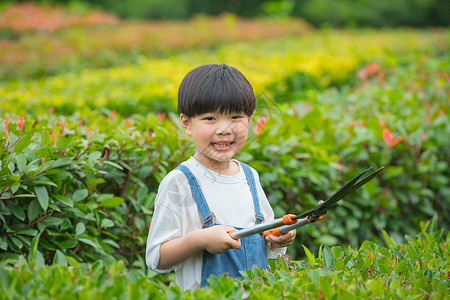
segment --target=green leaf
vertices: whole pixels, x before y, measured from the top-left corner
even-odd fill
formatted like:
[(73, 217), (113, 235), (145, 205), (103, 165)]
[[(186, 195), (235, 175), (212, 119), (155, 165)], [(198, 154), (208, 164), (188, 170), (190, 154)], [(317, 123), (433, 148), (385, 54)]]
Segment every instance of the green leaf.
[(84, 200), (88, 195), (88, 190), (86, 189), (78, 189), (73, 193), (72, 197), (71, 197), (74, 202), (78, 202)]
[(332, 269), (334, 269), (334, 263), (333, 265), (334, 258), (332, 253), (329, 247), (327, 246), (326, 245), (323, 249), (323, 262), (326, 267)]
[(7, 250), (8, 246), (7, 243), (7, 238), (6, 236), (4, 237), (0, 237), (0, 249), (5, 250)]
[(17, 234), (25, 235), (29, 235), (34, 236), (38, 233), (38, 231), (34, 229), (24, 229), (19, 231), (18, 230)]
[(93, 241), (87, 238), (79, 238), (78, 240), (82, 242), (91, 246), (97, 250), (99, 249), (99, 246)]
[(61, 152), (65, 150), (70, 144), (74, 136), (72, 135), (61, 136), (57, 143), (58, 150)]
[(61, 203), (67, 206), (72, 207), (73, 207), (73, 201), (70, 199), (62, 195), (56, 194), (52, 195), (53, 197), (54, 198)]
[(20, 139), (15, 146), (14, 151), (16, 153), (18, 153), (22, 151), (30, 144), (31, 140), (31, 134), (23, 134)]
[(49, 198), (47, 190), (45, 186), (36, 186), (34, 187), (36, 195), (40, 205), (44, 212), (47, 210), (49, 202)]
[(40, 139), (43, 146), (44, 144), (44, 146), (50, 143), (50, 135), (46, 133), (42, 134)]
[(36, 185), (34, 186), (42, 185), (58, 187), (58, 185), (53, 182), (49, 181), (36, 181), (34, 180), (30, 182), (29, 185)]
[(44, 223), (46, 225), (55, 226), (59, 225), (63, 223), (63, 219), (55, 217), (47, 217), (41, 222)]
[(20, 182), (20, 178), (18, 176), (12, 175), (8, 175), (7, 178), (0, 180), (0, 190), (2, 190), (17, 184)]
[(33, 201), (31, 201), (29, 205), (27, 210), (27, 214), (29, 222), (31, 222), (36, 219), (36, 218), (39, 214), (41, 209), (41, 207), (39, 203), (35, 198)]
[(113, 162), (109, 161), (103, 161), (104, 164), (111, 166), (120, 170), (123, 170), (123, 167)]
[(40, 237), (42, 233), (40, 233), (34, 237), (31, 242), (31, 245), (30, 250), (28, 256), (28, 262), (30, 262), (35, 261), (36, 257), (36, 254), (39, 241)]
[(72, 239), (68, 239), (66, 240), (65, 240), (59, 243), (59, 244), (63, 250), (70, 248), (73, 248), (79, 245), (78, 241)]
[(119, 197), (111, 197), (113, 198), (106, 199), (99, 203), (99, 206), (104, 207), (115, 207), (121, 204), (124, 200), (123, 198)]
[(342, 256), (342, 248), (339, 246), (334, 246), (331, 248), (331, 252), (332, 252), (335, 259), (343, 257)]
[(112, 227), (114, 226), (114, 222), (111, 220), (107, 218), (103, 218), (105, 219), (102, 219), (101, 223), (101, 227), (103, 228), (107, 228)]
[(302, 244), (302, 246), (304, 249), (305, 253), (307, 256), (310, 262), (314, 265), (316, 264), (314, 256), (306, 246)]
[(25, 221), (25, 213), (23, 209), (18, 205), (13, 202), (9, 202), (8, 205), (9, 208), (13, 215), (17, 218), (23, 221), (24, 219)]
[(86, 228), (85, 229), (85, 224), (81, 222), (79, 222), (76, 226), (75, 235), (78, 236), (84, 233)]
[(395, 243), (383, 229), (382, 228), (382, 233), (388, 246), (394, 248), (397, 246)]
[(18, 168), (20, 172), (23, 172), (25, 170), (27, 162), (27, 160), (26, 156), (22, 154), (17, 154), (15, 158), (17, 165)]
[(35, 263), (34, 268), (38, 270), (39, 269), (43, 266), (45, 265), (45, 260), (42, 254), (39, 250), (37, 250), (35, 256)]
[(68, 265), (68, 263), (64, 255), (61, 251), (57, 250), (54, 257), (53, 262), (53, 264), (56, 264), (67, 267)]
[(80, 263), (72, 257), (70, 256), (66, 256), (67, 261), (69, 265), (75, 267), (79, 267), (80, 265)]
[(10, 236), (9, 238), (18, 248), (22, 248), (23, 246), (23, 244), (21, 240), (13, 236)]
[(72, 162), (72, 157), (63, 157), (58, 159), (53, 162), (49, 169), (52, 169), (69, 164)]

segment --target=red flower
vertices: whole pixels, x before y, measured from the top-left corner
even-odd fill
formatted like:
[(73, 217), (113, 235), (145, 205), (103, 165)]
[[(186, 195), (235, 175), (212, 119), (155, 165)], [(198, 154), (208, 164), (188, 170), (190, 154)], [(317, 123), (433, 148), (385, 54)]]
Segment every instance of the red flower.
[(165, 113), (157, 113), (159, 120), (163, 121), (166, 117), (167, 114)]
[(17, 116), (18, 120), (19, 120), (18, 125), (17, 125), (19, 129), (22, 129), (24, 121), (24, 117)]
[(394, 139), (392, 134), (388, 129), (384, 129), (383, 132), (383, 138), (385, 142), (389, 148), (392, 148), (401, 141), (402, 141), (403, 138), (400, 136), (395, 138)]
[(10, 117), (7, 117), (5, 121), (5, 127), (7, 127), (10, 121)]
[(256, 130), (255, 128), (256, 135), (259, 135), (262, 129), (265, 125), (267, 122), (266, 118), (263, 117), (259, 119), (256, 123)]
[(113, 110), (112, 112), (111, 110), (110, 117), (111, 119), (114, 118), (115, 114), (115, 110)]
[(50, 117), (52, 115), (54, 111), (54, 107), (50, 107), (49, 112)]

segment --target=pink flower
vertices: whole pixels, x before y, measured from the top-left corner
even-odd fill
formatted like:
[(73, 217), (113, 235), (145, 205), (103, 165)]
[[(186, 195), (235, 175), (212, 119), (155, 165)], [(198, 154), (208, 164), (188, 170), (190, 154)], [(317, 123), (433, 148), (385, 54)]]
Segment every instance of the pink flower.
[(392, 134), (388, 129), (384, 129), (383, 132), (383, 138), (385, 142), (389, 148), (392, 148), (401, 141), (404, 139), (400, 136), (395, 138), (394, 139)]
[(60, 123), (61, 131), (63, 132), (65, 128), (65, 125), (62, 121), (58, 122)]
[(111, 119), (114, 118), (115, 114), (115, 110), (113, 110), (112, 112), (111, 110), (110, 117)]
[(5, 127), (7, 127), (10, 121), (10, 117), (7, 117), (5, 121)]
[(165, 113), (157, 113), (159, 120), (162, 121), (165, 119), (167, 114)]
[(354, 127), (355, 123), (354, 119), (353, 121), (352, 119), (349, 124), (351, 126), (349, 127)]
[(81, 127), (82, 123), (81, 119), (79, 122), (78, 120), (78, 127)]
[(24, 117), (17, 116), (18, 120), (19, 120), (18, 125), (17, 125), (19, 129), (22, 129), (24, 121)]
[(259, 135), (262, 129), (265, 125), (267, 122), (266, 118), (263, 117), (259, 119), (256, 123), (256, 130), (255, 128), (256, 135)]
[(50, 117), (52, 115), (54, 111), (54, 107), (50, 107), (49, 112)]

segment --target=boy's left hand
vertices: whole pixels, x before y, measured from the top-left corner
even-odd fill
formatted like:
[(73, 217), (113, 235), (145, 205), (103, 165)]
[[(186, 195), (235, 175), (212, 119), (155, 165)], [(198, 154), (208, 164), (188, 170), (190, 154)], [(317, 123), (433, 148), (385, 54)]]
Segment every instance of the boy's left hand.
[(271, 243), (271, 249), (286, 247), (292, 244), (292, 243), (295, 239), (296, 234), (296, 230), (294, 229), (283, 235), (279, 236), (278, 237), (271, 234), (266, 237), (265, 240), (267, 243)]

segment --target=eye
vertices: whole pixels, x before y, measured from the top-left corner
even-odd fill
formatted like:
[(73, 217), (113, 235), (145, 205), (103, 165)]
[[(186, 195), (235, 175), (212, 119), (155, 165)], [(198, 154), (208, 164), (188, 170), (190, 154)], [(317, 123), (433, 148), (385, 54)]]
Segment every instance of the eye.
[(213, 117), (205, 117), (204, 120), (212, 121), (216, 119)]
[(244, 117), (240, 115), (235, 115), (237, 116), (233, 116), (232, 119), (240, 119)]

